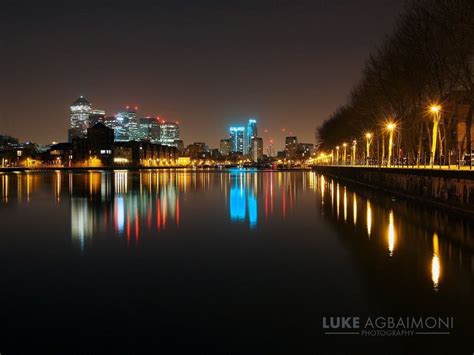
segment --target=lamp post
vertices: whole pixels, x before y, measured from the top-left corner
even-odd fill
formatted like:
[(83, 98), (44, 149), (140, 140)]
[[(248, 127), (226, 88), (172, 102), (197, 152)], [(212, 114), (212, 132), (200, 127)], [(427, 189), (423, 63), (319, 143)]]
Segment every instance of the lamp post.
[(370, 151), (370, 146), (372, 142), (372, 133), (366, 133), (365, 138), (366, 136), (366, 165), (369, 165)]
[(386, 127), (389, 132), (389, 138), (388, 155), (388, 159), (387, 166), (390, 167), (391, 167), (392, 152), (393, 140), (393, 133), (395, 129), (396, 125), (395, 123), (391, 122), (389, 122), (386, 126)]
[(356, 165), (356, 150), (357, 142), (358, 141), (354, 140), (352, 146), (352, 165)]
[(339, 165), (339, 153), (340, 147), (338, 146), (336, 146), (336, 165)]
[(343, 149), (344, 147), (343, 156), (343, 165), (346, 165), (347, 151), (347, 143), (343, 143)]
[(432, 168), (434, 164), (434, 163), (437, 145), (437, 141), (438, 129), (440, 118), (440, 113), (441, 107), (437, 105), (430, 106), (430, 110), (433, 115), (433, 122), (432, 143), (431, 149), (430, 164)]

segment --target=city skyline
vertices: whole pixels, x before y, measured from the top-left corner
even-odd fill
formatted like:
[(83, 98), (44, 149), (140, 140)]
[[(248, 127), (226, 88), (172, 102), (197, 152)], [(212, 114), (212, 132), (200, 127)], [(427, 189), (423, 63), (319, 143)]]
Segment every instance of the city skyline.
[(0, 60), (2, 67), (10, 69), (3, 74), (5, 85), (1, 87), (0, 133), (40, 143), (66, 140), (68, 109), (71, 99), (83, 95), (89, 98), (94, 106), (115, 114), (123, 105), (137, 105), (146, 117), (158, 113), (168, 120), (183, 123), (182, 137), (185, 142), (204, 141), (217, 148), (222, 134), (228, 127), (249, 117), (257, 117), (262, 130), (267, 129), (266, 143), (272, 138), (278, 148), (284, 145), (283, 128), (297, 136), (303, 141), (314, 142), (314, 130), (347, 97), (370, 51), (390, 29), (401, 6), (395, 1), (366, 1), (356, 4), (347, 1), (327, 2), (302, 2), (295, 6), (282, 2), (228, 2), (224, 4), (208, 1), (198, 4), (187, 1), (154, 4), (138, 1), (131, 10), (125, 2), (117, 1), (112, 9), (100, 4), (84, 3), (79, 12), (73, 5), (54, 2), (44, 5), (7, 3), (5, 9), (9, 16), (2, 21), (2, 39), (8, 49)]

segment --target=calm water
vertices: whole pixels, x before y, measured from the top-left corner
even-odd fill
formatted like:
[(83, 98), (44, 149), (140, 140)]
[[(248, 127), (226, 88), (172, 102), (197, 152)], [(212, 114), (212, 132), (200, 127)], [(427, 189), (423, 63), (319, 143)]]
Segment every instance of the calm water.
[[(412, 353), (415, 344), (432, 353), (464, 347), (472, 353), (474, 346), (469, 338), (474, 334), (474, 254), (473, 221), (339, 182), (310, 172), (236, 172), (145, 171), (141, 172), (66, 172), (1, 174), (0, 206), (1, 314), (0, 352), (52, 352), (72, 353), (137, 352), (142, 351), (172, 353), (334, 353), (342, 349), (381, 349), (388, 353)], [(322, 316), (350, 315), (453, 316), (455, 325), (452, 335), (383, 338), (324, 335)]]

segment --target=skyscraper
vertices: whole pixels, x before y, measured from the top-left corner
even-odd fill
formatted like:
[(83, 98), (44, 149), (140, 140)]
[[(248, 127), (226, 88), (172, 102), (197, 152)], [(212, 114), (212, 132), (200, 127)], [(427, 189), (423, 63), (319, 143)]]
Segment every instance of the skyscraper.
[(92, 106), (89, 101), (82, 96), (81, 96), (71, 104), (70, 109), (70, 128), (68, 131), (68, 138), (71, 143), (73, 138), (84, 138), (87, 134), (87, 128), (89, 128), (89, 117), (92, 112)]
[(245, 127), (241, 126), (237, 126), (236, 128), (235, 126), (230, 128), (231, 149), (232, 153), (238, 153), (245, 154)]
[[(119, 112), (115, 115), (114, 129), (115, 141), (124, 141), (135, 140), (139, 134), (138, 130), (139, 128), (139, 124), (137, 114), (138, 107), (132, 108), (127, 105), (126, 109)], [(132, 128), (130, 133), (130, 124)]]
[(253, 162), (257, 162), (262, 160), (263, 158), (263, 139), (258, 137), (254, 137), (251, 142), (250, 157)]
[(175, 142), (179, 140), (179, 127), (178, 123), (175, 123), (162, 121), (160, 125), (160, 143), (164, 145), (175, 146), (176, 146), (177, 142)]
[(143, 117), (145, 118), (140, 118), (139, 123), (139, 136), (141, 140), (147, 140), (153, 143), (158, 143), (160, 139), (160, 123), (158, 119), (153, 117)]
[(89, 128), (92, 127), (98, 123), (103, 122), (104, 122), (105, 116), (105, 111), (103, 110), (93, 109), (90, 115), (89, 116)]
[(257, 124), (255, 119), (249, 119), (248, 122), (247, 126), (246, 139), (246, 145), (245, 149), (244, 154), (250, 154), (252, 139), (258, 135), (257, 128)]

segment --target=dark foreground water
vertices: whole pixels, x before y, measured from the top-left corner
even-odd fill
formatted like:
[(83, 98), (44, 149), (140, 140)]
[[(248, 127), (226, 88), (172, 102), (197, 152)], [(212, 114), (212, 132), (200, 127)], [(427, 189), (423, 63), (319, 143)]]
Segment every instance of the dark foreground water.
[[(0, 207), (0, 325), (0, 353), (152, 353), (223, 354), (246, 353), (354, 353), (363, 350), (367, 353), (472, 353), (474, 349), (474, 244), (473, 221), (339, 182), (310, 172), (248, 172), (236, 170), (227, 172), (144, 171), (140, 172), (66, 172), (1, 174)], [(360, 322), (381, 317), (453, 318), (453, 328), (426, 329), (430, 321), (413, 336), (364, 336), (360, 334), (325, 334), (355, 329), (323, 328), (323, 318), (336, 320), (338, 316), (359, 317)]]

